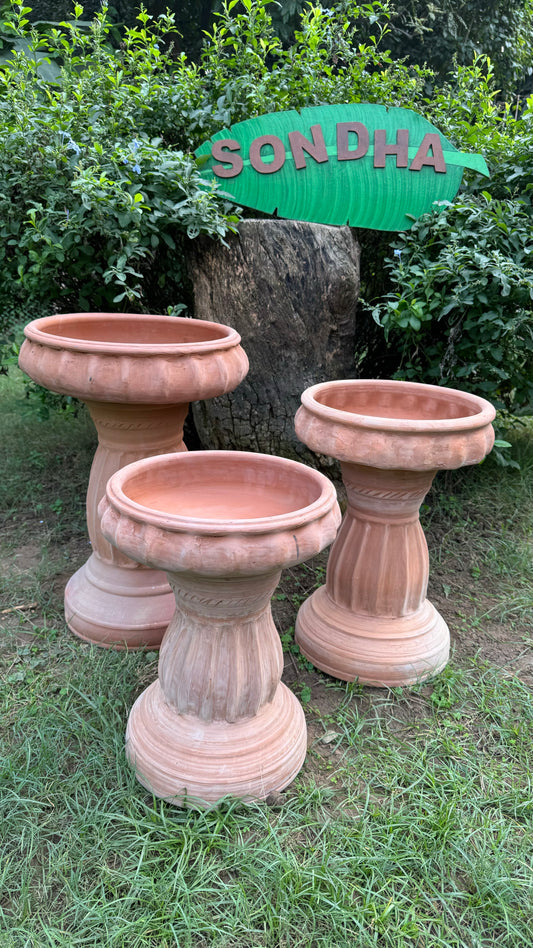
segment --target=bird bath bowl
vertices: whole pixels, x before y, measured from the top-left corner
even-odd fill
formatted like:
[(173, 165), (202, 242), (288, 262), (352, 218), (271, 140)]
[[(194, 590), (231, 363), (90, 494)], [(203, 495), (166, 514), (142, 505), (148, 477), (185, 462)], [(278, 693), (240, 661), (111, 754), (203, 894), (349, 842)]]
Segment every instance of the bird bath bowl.
[(306, 753), (306, 728), (302, 708), (293, 694), (280, 680), (284, 660), (279, 637), (271, 617), (270, 600), (283, 568), (298, 564), (324, 549), (334, 538), (341, 518), (334, 487), (323, 475), (293, 460), (247, 452), (209, 451), (148, 458), (125, 467), (111, 478), (100, 506), (102, 534), (128, 556), (167, 573), (176, 598), (176, 610), (160, 649), (158, 679), (141, 694), (130, 712), (126, 737), (127, 755), (141, 783), (158, 796), (178, 805), (210, 806), (226, 795), (248, 799), (262, 799), (288, 785), (300, 770)]
[(110, 313), (77, 313), (40, 318), (27, 325), (18, 365), (36, 382), (55, 392), (76, 397), (86, 403), (97, 429), (99, 442), (91, 470), (87, 498), (87, 521), (93, 552), (89, 559), (70, 579), (65, 590), (65, 613), (68, 626), (78, 637), (102, 646), (124, 648), (157, 648), (173, 613), (174, 599), (163, 572), (145, 568), (123, 556), (104, 539), (99, 528), (97, 508), (110, 475), (127, 464), (150, 455), (187, 451), (183, 441), (183, 426), (190, 402), (219, 395), (234, 389), (245, 376), (249, 365), (236, 331), (224, 325), (201, 320), (157, 315)]
[(295, 637), (304, 655), (320, 669), (340, 679), (390, 687), (413, 683), (433, 675), (444, 667), (449, 657), (449, 632), (446, 623), (426, 597), (429, 568), (427, 544), (419, 521), (419, 509), (437, 471), (479, 463), (493, 447), (495, 408), (486, 400), (462, 391), (411, 382), (380, 380), (326, 381), (305, 390), (295, 421), (296, 434), (311, 450), (340, 459), (348, 505), (339, 534), (330, 552), (325, 585), (316, 591), (299, 609)]

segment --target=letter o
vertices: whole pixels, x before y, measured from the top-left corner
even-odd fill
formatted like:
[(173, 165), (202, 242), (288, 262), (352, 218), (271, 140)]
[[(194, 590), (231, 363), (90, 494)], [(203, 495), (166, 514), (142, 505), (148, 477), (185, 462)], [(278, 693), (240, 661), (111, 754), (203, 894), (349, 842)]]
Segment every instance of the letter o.
[[(274, 135), (263, 135), (253, 140), (250, 146), (249, 155), (249, 159), (252, 166), (259, 174), (271, 174), (276, 172), (281, 169), (285, 161), (285, 148), (280, 138)], [(274, 153), (273, 162), (265, 163), (261, 155), (261, 150), (265, 145), (270, 145), (273, 149)]]

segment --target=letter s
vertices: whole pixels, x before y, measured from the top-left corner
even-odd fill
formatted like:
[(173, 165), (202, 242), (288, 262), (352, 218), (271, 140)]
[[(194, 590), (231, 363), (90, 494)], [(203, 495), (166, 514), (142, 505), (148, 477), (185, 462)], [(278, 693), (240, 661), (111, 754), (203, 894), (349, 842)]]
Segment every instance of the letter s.
[(213, 165), (213, 172), (217, 177), (226, 178), (232, 178), (238, 176), (243, 168), (243, 160), (241, 156), (236, 154), (231, 154), (231, 152), (235, 152), (240, 150), (240, 143), (233, 139), (221, 139), (214, 142), (212, 146), (212, 158), (230, 165), (230, 168), (220, 164)]

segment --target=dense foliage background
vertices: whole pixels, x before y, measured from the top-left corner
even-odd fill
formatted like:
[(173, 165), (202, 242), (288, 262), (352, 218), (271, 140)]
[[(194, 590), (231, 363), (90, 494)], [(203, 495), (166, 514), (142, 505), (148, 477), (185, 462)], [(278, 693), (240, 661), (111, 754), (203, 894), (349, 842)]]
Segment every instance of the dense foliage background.
[(390, 236), (361, 231), (364, 305), (358, 367), (364, 374), (392, 373), (477, 390), (514, 412), (528, 408), (533, 391), (533, 255), (531, 195), (533, 184), (533, 100), (526, 95), (532, 81), (533, 0), (438, 3), (339, 0), (333, 4), (240, 0), (170, 3), (167, 12), (155, 1), (134, 16), (130, 4), (73, 6), (62, 21), (60, 0), (34, 0), (33, 10), (11, 0), (4, 6), (0, 66), (0, 291), (3, 302), (0, 330), (4, 355), (15, 347), (20, 326), (28, 317), (54, 309), (127, 309), (178, 312), (189, 300), (183, 261), (183, 243), (203, 233), (222, 240), (241, 214), (212, 183), (205, 181), (192, 151), (215, 131), (233, 122), (270, 111), (328, 103), (365, 101), (410, 107), (424, 114), (460, 149), (484, 153), (492, 173), (489, 181), (468, 174), (456, 202), (420, 219), (390, 246)]
[[(489, 56), (495, 65), (498, 84), (507, 94), (532, 92), (533, 88), (533, 73), (530, 53), (533, 24), (531, 0), (402, 0), (389, 3), (390, 20), (387, 44), (395, 58), (407, 57), (410, 62), (428, 65), (442, 81), (446, 78), (454, 57), (463, 65), (468, 65), (476, 54), (484, 53)], [(223, 0), (145, 0), (144, 6), (151, 17), (157, 17), (168, 10), (175, 15), (182, 38), (180, 45), (189, 54), (197, 55), (200, 50), (204, 33), (223, 9)], [(269, 12), (277, 34), (286, 44), (290, 42), (308, 0), (282, 0), (271, 5)], [(32, 20), (57, 21), (67, 18), (71, 10), (71, 0), (32, 0)], [(109, 12), (114, 23), (132, 26), (137, 8), (128, 0), (114, 0)], [(93, 17), (101, 8), (100, 0), (85, 0), (84, 8), (86, 17)], [(339, 8), (337, 2), (323, 2), (322, 6), (329, 9)]]

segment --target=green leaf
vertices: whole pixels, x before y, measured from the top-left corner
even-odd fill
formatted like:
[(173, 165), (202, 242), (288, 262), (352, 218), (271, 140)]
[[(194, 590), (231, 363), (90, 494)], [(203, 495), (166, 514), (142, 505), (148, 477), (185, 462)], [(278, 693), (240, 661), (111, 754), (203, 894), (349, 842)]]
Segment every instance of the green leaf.
[[(207, 166), (214, 178), (237, 203), (285, 218), (382, 230), (404, 230), (436, 203), (445, 205), (452, 200), (460, 186), (463, 168), (468, 167), (489, 175), (483, 156), (461, 153), (423, 117), (411, 110), (359, 103), (305, 108), (299, 113), (295, 111), (272, 113), (247, 120), (217, 133), (194, 153), (199, 159), (208, 156)], [(343, 126), (347, 142), (346, 157), (338, 157), (337, 126)], [(384, 167), (377, 167), (379, 144), (373, 133), (377, 130), (385, 139)], [(407, 130), (408, 140), (399, 156), (386, 151), (400, 141)], [(434, 151), (442, 151), (445, 169), (439, 172), (432, 164), (441, 157)], [(346, 123), (359, 123), (349, 132)], [(274, 137), (270, 145), (263, 136)], [(418, 153), (419, 161), (411, 168)], [(426, 135), (433, 136), (423, 144)], [(215, 158), (211, 153), (215, 143)]]

